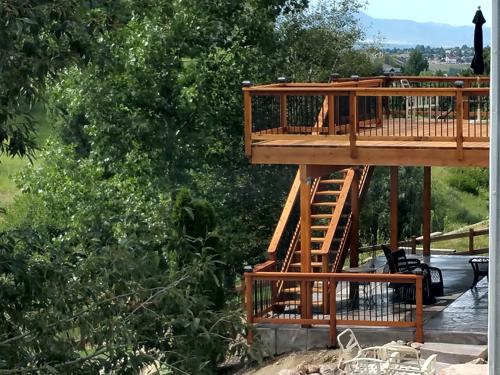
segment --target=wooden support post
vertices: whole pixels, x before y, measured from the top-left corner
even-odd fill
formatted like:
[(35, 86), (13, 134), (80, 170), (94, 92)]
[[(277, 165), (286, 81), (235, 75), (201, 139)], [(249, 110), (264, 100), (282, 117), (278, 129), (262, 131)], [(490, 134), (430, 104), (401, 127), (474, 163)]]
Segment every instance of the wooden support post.
[[(311, 206), (310, 202), (311, 198), (311, 180), (308, 176), (306, 165), (300, 165), (300, 233), (301, 255), (301, 273), (307, 273), (311, 272)], [(311, 282), (301, 282), (301, 314), (302, 318), (307, 319), (312, 316), (312, 303)]]
[(250, 346), (253, 341), (253, 292), (252, 287), (253, 282), (251, 273), (245, 273), (244, 277), (245, 283), (245, 293), (246, 309), (248, 329), (247, 337), (247, 341)]
[(472, 254), (474, 253), (474, 230), (475, 229), (471, 228), (469, 230), (469, 253)]
[(463, 136), (463, 95), (461, 89), (458, 88), (456, 98), (456, 110), (457, 132), (457, 139), (456, 137), (457, 147), (458, 159), (462, 161), (464, 157), (463, 142), (464, 137)]
[(350, 247), (350, 267), (359, 267), (359, 212), (360, 214), (359, 205), (359, 167), (354, 167), (354, 172), (353, 179), (351, 185), (351, 231), (350, 235), (351, 240)]
[(357, 110), (357, 96), (355, 91), (351, 91), (349, 94), (349, 121), (350, 123), (349, 136), (351, 155), (352, 158), (356, 158), (357, 156), (356, 142), (357, 134), (358, 117)]
[(416, 237), (414, 234), (411, 238), (411, 252), (412, 254), (416, 254)]
[(390, 169), (390, 247), (392, 251), (396, 251), (398, 247), (398, 167), (393, 165)]
[(287, 108), (287, 95), (285, 94), (281, 94), (280, 97), (280, 127), (282, 128), (283, 132), (283, 133), (287, 133), (287, 119), (288, 115)]
[(329, 301), (330, 307), (329, 305), (330, 315), (330, 333), (329, 331), (330, 339), (330, 347), (337, 347), (336, 332), (336, 283), (335, 279), (331, 278), (329, 283), (330, 285), (330, 296)]
[(381, 96), (377, 96), (376, 101), (376, 125), (377, 127), (381, 127), (383, 124), (383, 97)]
[(328, 131), (329, 135), (334, 135), (335, 133), (335, 126), (334, 119), (335, 113), (334, 98), (336, 98), (332, 95), (328, 95)]
[[(470, 115), (469, 113), (470, 109), (469, 102), (469, 97), (467, 97), (467, 101), (466, 99), (463, 103), (463, 119), (468, 120), (469, 120)], [(470, 86), (470, 81), (466, 80), (464, 82), (464, 88), (469, 88)]]
[(416, 341), (420, 343), (424, 343), (424, 338), (423, 305), (423, 276), (417, 275), (416, 284)]
[(424, 173), (423, 196), (423, 228), (422, 232), (423, 238), (423, 256), (431, 256), (430, 247), (431, 219), (431, 167), (424, 167)]
[(245, 91), (244, 94), (244, 121), (245, 137), (244, 141), (245, 151), (245, 157), (251, 158), (252, 127), (252, 98), (249, 92)]

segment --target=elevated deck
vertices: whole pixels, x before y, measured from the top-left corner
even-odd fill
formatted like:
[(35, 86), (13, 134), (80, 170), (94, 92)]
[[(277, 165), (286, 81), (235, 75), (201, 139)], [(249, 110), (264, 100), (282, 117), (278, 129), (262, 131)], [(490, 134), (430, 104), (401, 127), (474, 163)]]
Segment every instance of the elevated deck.
[[(245, 150), (252, 163), (287, 164), (345, 165), (477, 166), (488, 167), (489, 139), (489, 96), (488, 79), (406, 77), (413, 87), (409, 88), (398, 87), (400, 77), (337, 82), (329, 84), (291, 84), (244, 87), (245, 105)], [(461, 80), (463, 87), (454, 87), (455, 80)]]

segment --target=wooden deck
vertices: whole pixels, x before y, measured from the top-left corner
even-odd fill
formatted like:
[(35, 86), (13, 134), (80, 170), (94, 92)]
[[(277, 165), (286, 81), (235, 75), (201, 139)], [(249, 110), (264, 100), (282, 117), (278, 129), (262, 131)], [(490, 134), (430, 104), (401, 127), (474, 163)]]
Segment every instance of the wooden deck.
[[(489, 89), (471, 80), (465, 80), (465, 88), (449, 85), (452, 81), (412, 78), (412, 88), (397, 87), (397, 81), (381, 77), (362, 81), (349, 81), (326, 84), (293, 84), (244, 87), (245, 123), (245, 153), (254, 164), (360, 165), (413, 166), (466, 166), (487, 167), (489, 159)], [(481, 84), (488, 84), (485, 79)]]
[(485, 136), (478, 136), (490, 134), (486, 122), (480, 124), (473, 121), (464, 122), (463, 135), (463, 156), (459, 155), (456, 138), (456, 124), (450, 124), (437, 128), (444, 136), (435, 135), (435, 128), (415, 123), (410, 127), (398, 127), (396, 122), (391, 119), (375, 129), (361, 127), (357, 136), (355, 146), (355, 155), (352, 154), (352, 142), (348, 135), (316, 135), (270, 134), (256, 135), (257, 142), (252, 143), (252, 153), (251, 162), (257, 164), (305, 164), (328, 165), (367, 165), (448, 166), (468, 166), (487, 167), (489, 155), (489, 138)]

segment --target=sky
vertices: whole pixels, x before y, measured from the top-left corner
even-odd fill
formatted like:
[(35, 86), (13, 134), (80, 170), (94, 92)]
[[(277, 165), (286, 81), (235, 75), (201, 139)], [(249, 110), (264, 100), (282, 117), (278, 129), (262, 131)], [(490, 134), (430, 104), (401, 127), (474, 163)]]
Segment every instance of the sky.
[(398, 19), (412, 20), (419, 22), (431, 22), (442, 23), (459, 26), (472, 25), (472, 20), (479, 5), (487, 22), (485, 26), (491, 26), (491, 17), (492, 2), (497, 0), (368, 0), (368, 4), (364, 12), (375, 18)]

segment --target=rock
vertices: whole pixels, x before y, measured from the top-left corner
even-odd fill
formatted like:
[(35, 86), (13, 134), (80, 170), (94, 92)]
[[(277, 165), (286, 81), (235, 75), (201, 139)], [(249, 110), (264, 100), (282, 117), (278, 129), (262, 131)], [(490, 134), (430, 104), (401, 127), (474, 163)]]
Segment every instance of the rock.
[(336, 364), (324, 364), (320, 366), (320, 371), (319, 371), (321, 375), (336, 375), (340, 373)]
[(467, 363), (469, 364), (458, 364), (445, 368), (440, 371), (439, 375), (488, 375), (488, 366), (484, 364), (473, 364)]
[(304, 364), (299, 364), (296, 369), (297, 373), (300, 375), (307, 375), (308, 371), (308, 369), (306, 365)]
[(415, 349), (420, 350), (423, 345), (422, 343), (416, 342), (412, 342), (410, 345), (411, 347)]
[(297, 370), (291, 369), (283, 369), (277, 374), (280, 375), (301, 375)]
[(319, 373), (320, 369), (320, 367), (316, 365), (309, 365), (307, 369), (307, 374), (312, 374)]
[(477, 358), (473, 360), (467, 363), (471, 364), (485, 364), (488, 362), (485, 359), (481, 358)]

